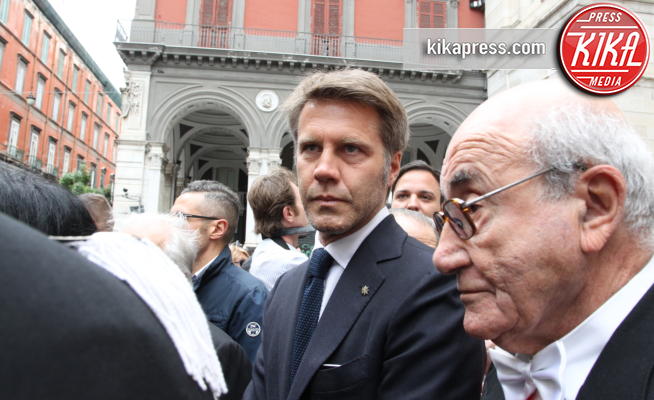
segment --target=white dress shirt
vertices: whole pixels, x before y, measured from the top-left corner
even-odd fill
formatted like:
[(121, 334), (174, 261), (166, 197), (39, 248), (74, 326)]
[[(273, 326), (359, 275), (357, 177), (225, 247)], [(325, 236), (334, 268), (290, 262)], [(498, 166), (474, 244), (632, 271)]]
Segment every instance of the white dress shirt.
[(199, 270), (191, 276), (193, 277), (191, 278), (198, 279), (199, 279), (207, 268), (209, 267), (218, 256), (217, 256), (212, 259)]
[(282, 274), (308, 260), (307, 256), (289, 244), (289, 249), (285, 249), (270, 238), (261, 241), (257, 246), (252, 256), (252, 261), (250, 269), (250, 273), (264, 283), (268, 290), (271, 290), (277, 280)]
[(498, 377), (503, 389), (506, 400), (524, 400), (536, 387), (543, 400), (574, 400), (603, 349), (615, 331), (654, 283), (654, 257), (645, 267), (583, 322), (562, 338), (544, 348), (532, 357), (526, 355), (509, 353), (498, 347), (489, 350), (489, 355), (497, 369)]
[(334, 259), (334, 263), (330, 268), (325, 281), (325, 285), (319, 317), (321, 316), (341, 276), (354, 254), (365, 239), (377, 226), (383, 219), (390, 215), (388, 209), (384, 206), (379, 211), (368, 223), (355, 232), (345, 237), (339, 239), (325, 246), (323, 246), (319, 239), (319, 232), (316, 232), (316, 237), (314, 249), (323, 247)]

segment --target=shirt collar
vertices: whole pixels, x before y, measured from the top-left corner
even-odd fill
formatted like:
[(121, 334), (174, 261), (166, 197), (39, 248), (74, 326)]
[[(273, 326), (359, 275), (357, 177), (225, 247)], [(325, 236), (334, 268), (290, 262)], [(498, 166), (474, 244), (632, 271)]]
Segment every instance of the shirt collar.
[(195, 273), (193, 274), (193, 278), (199, 279), (204, 273), (209, 266), (217, 259), (220, 254), (218, 255), (212, 259), (205, 265), (199, 270)]
[(495, 365), (507, 400), (515, 398), (526, 398), (535, 386), (543, 399), (575, 399), (580, 389), (605, 346), (619, 326), (654, 283), (654, 257), (636, 275), (585, 320), (565, 336), (544, 348), (532, 357), (511, 354), (498, 347), (488, 352)]
[(324, 247), (327, 252), (333, 257), (336, 263), (345, 269), (349, 263), (354, 254), (368, 235), (389, 215), (390, 215), (388, 210), (384, 205), (370, 221), (354, 233), (330, 243), (326, 246), (323, 246), (319, 239), (319, 231), (316, 232), (315, 244), (314, 249)]

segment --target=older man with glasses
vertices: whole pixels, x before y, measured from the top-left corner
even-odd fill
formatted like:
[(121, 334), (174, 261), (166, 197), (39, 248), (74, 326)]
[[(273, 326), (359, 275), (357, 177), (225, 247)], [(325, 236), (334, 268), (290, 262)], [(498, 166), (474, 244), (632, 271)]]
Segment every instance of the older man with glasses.
[(192, 181), (175, 201), (171, 213), (187, 220), (190, 227), (198, 232), (199, 250), (192, 269), (194, 290), (210, 322), (223, 330), (243, 347), (252, 363), (261, 341), (263, 307), (268, 293), (263, 283), (247, 272), (234, 265), (231, 260), (231, 255), (228, 245), (234, 234), (238, 219), (240, 203), (237, 195), (226, 186), (217, 181)]
[(468, 117), (453, 136), (444, 161), (442, 188), (448, 200), (434, 217), (440, 240), (432, 260), (443, 273), (455, 273), (465, 310), (464, 325), (467, 332), (498, 344), (489, 354), (494, 366), (486, 379), (483, 399), (654, 399), (651, 375), (654, 370), (654, 342), (650, 339), (654, 321), (654, 272), (652, 231), (654, 226), (654, 160), (647, 147), (609, 100), (580, 95), (561, 83), (545, 81), (510, 89), (486, 101)]

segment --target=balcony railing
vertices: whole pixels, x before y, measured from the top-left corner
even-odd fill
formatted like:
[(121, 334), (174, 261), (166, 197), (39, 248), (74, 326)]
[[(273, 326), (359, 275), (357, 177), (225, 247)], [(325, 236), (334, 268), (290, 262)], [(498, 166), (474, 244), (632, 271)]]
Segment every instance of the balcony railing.
[(46, 168), (45, 172), (49, 174), (54, 175), (56, 178), (58, 175), (58, 169), (53, 165), (47, 165)]
[(402, 40), (339, 35), (319, 34), (303, 32), (234, 27), (182, 24), (159, 21), (132, 20), (129, 38), (124, 35), (117, 37), (128, 42), (155, 43), (173, 46), (182, 46), (239, 50), (303, 55), (313, 55), (397, 62), (402, 62)]
[(38, 169), (41, 169), (42, 165), (42, 161), (35, 156), (30, 156), (29, 155), (27, 164), (31, 167)]
[(15, 146), (8, 146), (7, 152), (9, 156), (17, 160), (22, 160), (24, 153), (24, 151), (19, 149)]

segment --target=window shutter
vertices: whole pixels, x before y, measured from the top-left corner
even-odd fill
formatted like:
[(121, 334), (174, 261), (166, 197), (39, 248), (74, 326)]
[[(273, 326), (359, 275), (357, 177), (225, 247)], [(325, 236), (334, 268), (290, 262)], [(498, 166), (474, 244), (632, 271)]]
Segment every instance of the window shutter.
[(447, 1), (423, 0), (418, 0), (417, 6), (418, 26), (420, 28), (447, 28), (447, 23), (446, 15), (447, 9)]
[(202, 25), (212, 25), (213, 20), (214, 8), (214, 0), (202, 0), (200, 20)]
[(329, 10), (328, 33), (334, 35), (341, 35), (341, 26), (340, 22), (341, 18), (341, 13), (340, 0), (330, 0), (329, 6)]
[(324, 27), (325, 29), (325, 23), (324, 12), (325, 4), (323, 0), (314, 0), (314, 6), (313, 11), (314, 9), (313, 22), (313, 33), (321, 34), (326, 33)]

